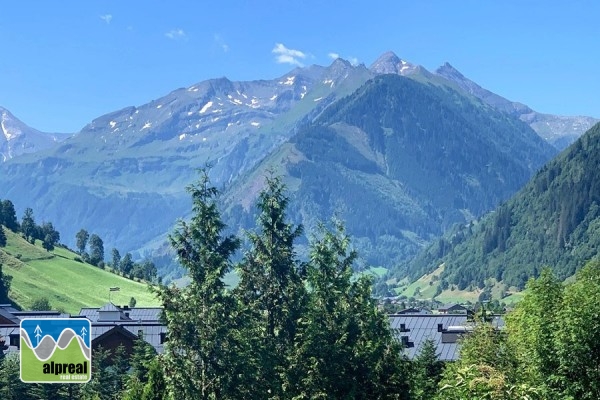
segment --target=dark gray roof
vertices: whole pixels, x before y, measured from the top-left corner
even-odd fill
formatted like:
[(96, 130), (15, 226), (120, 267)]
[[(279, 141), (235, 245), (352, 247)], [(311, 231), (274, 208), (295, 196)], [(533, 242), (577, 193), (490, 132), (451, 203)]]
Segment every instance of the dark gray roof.
[(6, 320), (10, 321), (11, 324), (20, 324), (20, 319), (13, 315), (12, 313), (5, 309), (1, 308), (0, 309), (0, 317), (2, 317), (2, 319), (6, 319)]
[(92, 322), (92, 341), (98, 337), (116, 327), (117, 325), (127, 330), (137, 337), (140, 330), (141, 330), (143, 334), (144, 340), (151, 344), (156, 349), (158, 353), (162, 353), (164, 348), (160, 340), (162, 333), (166, 334), (167, 330), (166, 326), (158, 324), (144, 324), (130, 323), (132, 322), (114, 324), (110, 323)]
[[(439, 359), (445, 361), (458, 359), (459, 355), (459, 343), (442, 343), (442, 332), (438, 332), (438, 324), (442, 324), (443, 328), (446, 329), (450, 326), (463, 326), (467, 325), (467, 314), (401, 314), (401, 315), (390, 315), (390, 325), (396, 337), (400, 340), (402, 336), (407, 336), (409, 342), (414, 345), (405, 349), (407, 355), (411, 360), (419, 353), (424, 342), (429, 338), (433, 340), (436, 346)], [(401, 324), (405, 324), (406, 332), (400, 332)]]
[(97, 310), (100, 311), (121, 311), (118, 307), (113, 304), (113, 303), (110, 302), (106, 304), (99, 309)]
[[(124, 316), (128, 315), (128, 319), (134, 321), (142, 320), (143, 321), (158, 321), (162, 309), (158, 307), (133, 307), (135, 308), (124, 309), (119, 309)], [(99, 311), (102, 309), (96, 308), (81, 308), (79, 315), (85, 317), (89, 319), (93, 322), (99, 320)]]

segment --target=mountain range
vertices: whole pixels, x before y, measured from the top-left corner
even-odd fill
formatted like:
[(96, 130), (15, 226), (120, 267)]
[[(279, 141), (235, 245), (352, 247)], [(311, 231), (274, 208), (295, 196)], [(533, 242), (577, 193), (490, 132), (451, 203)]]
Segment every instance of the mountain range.
[[(560, 117), (541, 114), (480, 88), (447, 63), (433, 73), (386, 52), (368, 68), (338, 58), (329, 67), (315, 66), (297, 68), (274, 80), (233, 82), (225, 78), (213, 79), (182, 88), (141, 106), (125, 108), (97, 118), (75, 135), (49, 135), (30, 129), (3, 110), (3, 129), (7, 140), (5, 162), (0, 165), (0, 198), (11, 198), (20, 213), (28, 206), (54, 223), (65, 243), (73, 245), (77, 230), (84, 228), (101, 236), (107, 246), (148, 255), (161, 244), (177, 218), (186, 216), (191, 205), (184, 187), (196, 178), (195, 169), (211, 162), (211, 179), (223, 188), (228, 221), (233, 226), (251, 226), (250, 206), (266, 169), (275, 169), (285, 175), (294, 200), (293, 219), (310, 225), (337, 212), (346, 218), (352, 234), (369, 262), (390, 265), (406, 259), (454, 223), (473, 220), (512, 195), (547, 161), (597, 120), (589, 117)], [(17, 135), (5, 134), (4, 114), (21, 133)], [(17, 136), (35, 146), (18, 145)], [(30, 148), (36, 150), (18, 152), (17, 148)]]

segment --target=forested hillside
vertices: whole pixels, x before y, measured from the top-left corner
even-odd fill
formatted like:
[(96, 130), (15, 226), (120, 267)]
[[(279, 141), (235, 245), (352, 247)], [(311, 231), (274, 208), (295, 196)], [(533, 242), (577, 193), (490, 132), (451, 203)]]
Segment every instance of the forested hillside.
[(267, 157), (251, 172), (243, 176), (226, 192), (225, 202), (230, 207), (226, 217), (230, 226), (251, 227), (251, 204), (263, 183), (265, 171), (272, 169), (285, 176), (291, 191), (290, 214), (294, 221), (310, 226), (334, 213), (344, 220), (363, 257), (371, 264), (392, 267), (414, 255), (422, 245), (456, 223), (468, 221), (492, 209), (519, 189), (535, 171), (555, 154), (555, 150), (519, 120), (501, 113), (471, 97), (466, 97), (444, 86), (438, 87), (396, 75), (383, 75), (374, 78), (351, 95), (331, 105), (311, 124), (300, 130), (287, 142)]
[(477, 224), (464, 225), (445, 237), (437, 241), (420, 254), (408, 267), (414, 278), (445, 263), (445, 269), (441, 277), (443, 281), (457, 284), (460, 289), (472, 284), (480, 287), (486, 278), (495, 278), (509, 285), (523, 288), (528, 278), (537, 275), (544, 266), (549, 266), (561, 280), (570, 276), (588, 260), (596, 257), (600, 244), (600, 178), (596, 170), (600, 164), (600, 124), (597, 124), (561, 154), (542, 168), (521, 191)]

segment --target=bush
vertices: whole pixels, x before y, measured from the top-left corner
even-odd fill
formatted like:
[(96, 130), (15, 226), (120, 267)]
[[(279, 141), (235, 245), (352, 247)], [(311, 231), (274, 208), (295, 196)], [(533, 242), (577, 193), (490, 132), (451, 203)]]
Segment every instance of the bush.
[(79, 256), (75, 256), (77, 257), (74, 257), (74, 261), (81, 263), (83, 263), (83, 261)]
[(36, 311), (49, 311), (52, 309), (49, 300), (45, 297), (41, 297), (43, 298), (38, 298), (34, 300), (31, 306), (31, 310)]

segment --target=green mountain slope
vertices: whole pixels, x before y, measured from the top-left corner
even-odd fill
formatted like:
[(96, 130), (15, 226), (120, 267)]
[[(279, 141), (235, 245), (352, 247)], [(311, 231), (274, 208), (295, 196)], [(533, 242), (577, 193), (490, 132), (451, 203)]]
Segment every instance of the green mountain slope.
[(44, 297), (48, 298), (53, 309), (62, 309), (70, 313), (78, 313), (81, 307), (101, 306), (109, 301), (109, 287), (119, 287), (120, 291), (111, 293), (111, 301), (116, 304), (128, 304), (131, 297), (135, 297), (137, 306), (155, 306), (159, 303), (148, 290), (148, 285), (130, 280), (85, 263), (75, 261), (76, 254), (66, 249), (57, 247), (53, 251), (48, 252), (42, 248), (39, 242), (33, 245), (26, 241), (20, 236), (0, 226), (5, 232), (8, 240), (6, 247), (0, 248), (0, 261), (3, 266), (3, 272), (13, 277), (9, 295), (11, 299), (25, 309), (29, 308), (34, 300)]
[(311, 120), (331, 102), (352, 92), (373, 75), (363, 66), (354, 67), (346, 61), (336, 60), (328, 67), (313, 66), (294, 70), (277, 79), (241, 82), (233, 82), (223, 78), (204, 81), (187, 88), (180, 88), (158, 99), (138, 107), (130, 107), (98, 117), (73, 137), (47, 150), (18, 157), (0, 165), (0, 197), (12, 199), (20, 217), (27, 206), (54, 222), (67, 245), (74, 246), (76, 231), (93, 228), (106, 245), (141, 256), (147, 243), (173, 228), (174, 222), (192, 207), (184, 188), (196, 178), (196, 169), (210, 162), (214, 165), (210, 175), (219, 184), (230, 183), (241, 173), (251, 168), (267, 154), (292, 135), (297, 126)]
[(491, 277), (522, 289), (528, 278), (537, 275), (545, 265), (551, 267), (560, 278), (564, 279), (570, 276), (589, 259), (596, 257), (600, 244), (600, 178), (596, 172), (600, 162), (600, 124), (596, 124), (571, 146), (542, 168), (522, 190), (492, 213), (488, 215), (478, 224), (461, 227), (437, 241), (421, 253), (408, 267), (413, 273), (413, 279), (444, 263), (445, 268), (440, 280), (456, 284), (460, 290), (470, 285), (481, 286), (484, 280)]
[(548, 160), (555, 154), (555, 150), (523, 123), (446, 87), (440, 87), (395, 75), (382, 75), (368, 82), (351, 95), (331, 105), (311, 124), (300, 130), (288, 141), (267, 157), (253, 170), (244, 176), (226, 194), (224, 202), (229, 207), (230, 225), (248, 227), (252, 222), (252, 203), (262, 185), (264, 175), (269, 169), (285, 176), (292, 194), (291, 213), (297, 222), (302, 222), (310, 228), (318, 219), (327, 219), (334, 213), (344, 220), (363, 257), (371, 264), (392, 267), (415, 254), (423, 245), (455, 223), (468, 221), (492, 209), (515, 192)]

